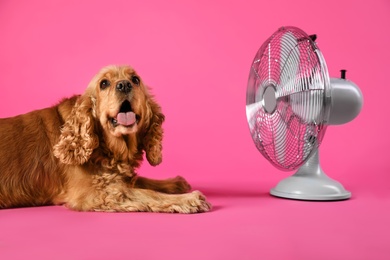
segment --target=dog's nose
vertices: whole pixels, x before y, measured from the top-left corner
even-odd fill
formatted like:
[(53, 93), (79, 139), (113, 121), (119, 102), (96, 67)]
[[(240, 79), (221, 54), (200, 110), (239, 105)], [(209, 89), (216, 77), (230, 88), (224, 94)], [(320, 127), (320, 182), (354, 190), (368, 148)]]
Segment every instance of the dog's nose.
[(121, 80), (123, 81), (119, 81), (116, 86), (116, 89), (121, 92), (126, 93), (126, 94), (130, 92), (132, 88), (130, 81), (126, 80)]

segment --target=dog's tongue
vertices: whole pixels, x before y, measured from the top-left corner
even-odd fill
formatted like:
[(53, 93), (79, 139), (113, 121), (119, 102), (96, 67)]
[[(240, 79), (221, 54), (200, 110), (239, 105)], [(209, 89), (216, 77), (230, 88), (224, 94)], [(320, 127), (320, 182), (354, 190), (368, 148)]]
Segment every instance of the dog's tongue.
[(122, 112), (117, 115), (117, 121), (120, 125), (129, 126), (135, 123), (136, 121), (136, 117), (134, 112)]

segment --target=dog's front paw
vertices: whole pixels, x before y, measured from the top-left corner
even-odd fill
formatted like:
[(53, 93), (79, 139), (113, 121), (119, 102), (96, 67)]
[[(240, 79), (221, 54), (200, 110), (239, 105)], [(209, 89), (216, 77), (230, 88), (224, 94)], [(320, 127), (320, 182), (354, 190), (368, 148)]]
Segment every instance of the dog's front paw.
[(183, 213), (198, 213), (210, 211), (212, 208), (211, 204), (208, 202), (206, 198), (201, 192), (197, 191), (193, 191), (193, 192), (181, 195), (185, 196), (181, 204), (177, 205), (172, 205), (174, 212)]
[(205, 196), (199, 191), (194, 191), (191, 193), (189, 194), (193, 195), (193, 198), (192, 203), (196, 205), (197, 207), (197, 212), (207, 212), (211, 210), (212, 209), (212, 205), (208, 202)]
[(189, 192), (191, 190), (191, 186), (190, 185), (184, 178), (180, 176), (176, 176), (176, 177), (169, 179), (170, 187), (167, 187), (168, 189), (167, 193), (174, 194), (181, 194)]

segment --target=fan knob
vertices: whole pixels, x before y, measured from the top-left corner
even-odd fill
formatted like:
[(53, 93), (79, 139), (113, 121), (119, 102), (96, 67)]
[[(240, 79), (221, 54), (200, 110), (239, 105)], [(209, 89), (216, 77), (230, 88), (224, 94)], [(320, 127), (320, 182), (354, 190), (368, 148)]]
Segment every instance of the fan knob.
[(340, 70), (341, 74), (341, 79), (346, 79), (346, 70), (342, 69), (344, 70)]

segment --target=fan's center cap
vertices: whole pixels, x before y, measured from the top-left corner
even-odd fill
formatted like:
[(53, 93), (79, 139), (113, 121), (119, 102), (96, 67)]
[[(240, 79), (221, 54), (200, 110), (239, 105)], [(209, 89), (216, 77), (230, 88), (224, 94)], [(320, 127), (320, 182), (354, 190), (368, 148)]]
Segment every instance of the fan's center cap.
[(274, 86), (267, 86), (264, 91), (263, 96), (263, 105), (265, 109), (266, 112), (271, 114), (275, 111), (277, 103), (276, 100), (276, 92)]

